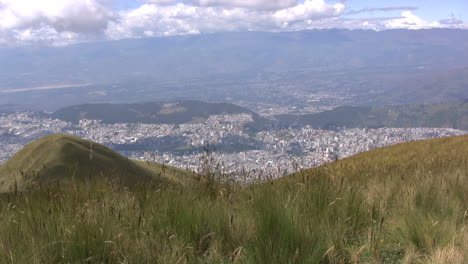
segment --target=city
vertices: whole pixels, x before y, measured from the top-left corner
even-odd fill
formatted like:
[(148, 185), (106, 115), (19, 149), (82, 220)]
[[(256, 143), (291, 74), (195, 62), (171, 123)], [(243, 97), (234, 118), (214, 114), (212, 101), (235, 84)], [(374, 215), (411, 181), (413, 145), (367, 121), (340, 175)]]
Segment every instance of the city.
[(252, 121), (252, 116), (248, 114), (212, 115), (208, 119), (179, 125), (169, 124), (105, 124), (98, 120), (81, 120), (78, 125), (46, 117), (39, 113), (29, 112), (18, 112), (0, 115), (0, 164), (5, 162), (26, 144), (46, 135), (62, 133), (73, 135), (103, 144), (132, 159), (161, 163), (180, 168), (196, 171), (200, 170), (200, 163), (204, 155), (209, 154), (216, 167), (234, 178), (244, 177), (248, 180), (268, 177), (274, 178), (301, 170), (318, 166), (376, 148), (416, 140), (468, 134), (466, 131), (444, 128), (394, 128), (360, 129), (320, 130), (310, 128), (270, 130), (253, 133), (245, 129), (246, 124)]

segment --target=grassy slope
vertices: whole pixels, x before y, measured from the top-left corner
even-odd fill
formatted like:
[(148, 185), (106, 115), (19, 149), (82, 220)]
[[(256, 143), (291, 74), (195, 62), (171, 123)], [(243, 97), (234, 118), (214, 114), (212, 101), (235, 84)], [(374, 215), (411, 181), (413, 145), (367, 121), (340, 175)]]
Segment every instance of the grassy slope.
[(26, 146), (11, 159), (0, 168), (0, 179), (2, 183), (0, 187), (0, 193), (14, 189), (17, 185), (20, 190), (30, 187), (34, 182), (44, 183), (58, 181), (65, 181), (69, 180), (73, 177), (76, 179), (86, 179), (102, 175), (109, 176), (127, 184), (146, 183), (150, 181), (163, 182), (171, 181), (177, 177), (181, 178), (189, 173), (173, 168), (166, 167), (162, 170), (161, 165), (155, 164), (144, 164), (128, 159), (113, 151), (101, 145), (75, 137), (66, 135), (52, 135), (33, 142)]
[(50, 188), (29, 193), (10, 194), (0, 198), (0, 259), (7, 263), (63, 263), (87, 261), (93, 263), (337, 263), (468, 263), (468, 136), (408, 143), (371, 151), (329, 165), (295, 174), (279, 180), (247, 187), (203, 181), (188, 188), (178, 185), (162, 189), (149, 187), (131, 191), (122, 188), (103, 179), (96, 179), (95, 183), (79, 185), (71, 189)]
[(185, 186), (189, 186), (195, 183), (195, 179), (198, 176), (193, 172), (173, 167), (162, 164), (152, 162), (134, 161), (133, 162), (157, 175), (159, 175), (171, 181), (179, 184)]
[(358, 154), (353, 156), (333, 163), (284, 178), (279, 181), (299, 181), (297, 177), (306, 175), (309, 178), (321, 173), (327, 173), (330, 177), (335, 178), (340, 176), (345, 177), (347, 181), (352, 181), (362, 183), (374, 180), (384, 180), (390, 175), (405, 175), (409, 178), (404, 178), (401, 180), (413, 180), (410, 178), (415, 173), (423, 171), (432, 174), (437, 174), (468, 169), (468, 136), (459, 136), (417, 141), (407, 143), (403, 143)]

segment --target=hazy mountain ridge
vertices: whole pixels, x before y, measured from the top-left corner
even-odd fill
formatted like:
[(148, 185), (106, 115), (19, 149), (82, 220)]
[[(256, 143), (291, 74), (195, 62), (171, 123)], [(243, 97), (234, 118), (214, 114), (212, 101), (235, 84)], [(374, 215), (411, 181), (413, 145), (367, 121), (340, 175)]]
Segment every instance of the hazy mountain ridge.
[[(413, 31), (409, 30), (391, 30), (378, 32), (367, 30), (308, 30), (296, 32), (270, 33), (257, 32), (235, 33), (221, 33), (204, 35), (132, 40), (111, 41), (73, 45), (61, 48), (21, 49), (0, 49), (0, 59), (11, 63), (1, 68), (4, 74), (18, 71), (42, 73), (70, 70), (80, 72), (84, 69), (90, 74), (91, 80), (102, 82), (98, 76), (109, 74), (113, 76), (130, 75), (134, 73), (151, 73), (156, 78), (168, 79), (187, 78), (210, 74), (273, 71), (282, 71), (307, 67), (337, 67), (343, 69), (351, 67), (414, 66), (431, 65), (435, 67), (452, 66), (464, 66), (468, 55), (464, 51), (467, 46), (468, 30), (434, 29)], [(130, 65), (133, 72), (128, 71)], [(50, 62), (44, 66), (44, 61)]]
[(81, 119), (96, 120), (100, 120), (105, 123), (142, 123), (165, 124), (180, 124), (184, 123), (195, 122), (199, 119), (207, 119), (210, 115), (233, 114), (249, 114), (256, 118), (260, 118), (257, 114), (247, 109), (232, 104), (222, 103), (208, 103), (197, 101), (177, 101), (171, 102), (132, 104), (90, 104), (67, 107), (54, 112), (51, 116), (65, 121), (76, 123)]
[(339, 107), (329, 111), (325, 111), (321, 113), (304, 115), (282, 115), (276, 116), (280, 127), (298, 127), (309, 125), (315, 128), (328, 129), (335, 129), (340, 127), (355, 128), (368, 128), (391, 127), (405, 128), (416, 127), (441, 127), (468, 130), (468, 103), (455, 103), (453, 104), (416, 105), (380, 107)]
[[(387, 105), (400, 104), (447, 103), (468, 97), (467, 91), (468, 79), (467, 68), (468, 30), (429, 29), (425, 30), (392, 30), (379, 32), (362, 30), (316, 30), (276, 33), (251, 32), (210, 34), (206, 35), (112, 41), (79, 44), (64, 47), (0, 49), (0, 61), (9, 62), (0, 65), (0, 90), (8, 90), (8, 98), (0, 97), (0, 104), (17, 104), (25, 108), (55, 110), (60, 107), (85, 103), (114, 102), (169, 101), (193, 99), (207, 101), (262, 103), (273, 105), (307, 104), (311, 94), (326, 93), (332, 97), (338, 95), (343, 99), (320, 102), (321, 106), (358, 105)], [(14, 93), (13, 89), (76, 84), (90, 84), (85, 87), (71, 87), (62, 89), (34, 90)]]
[[(168, 124), (179, 124), (208, 119), (210, 115), (235, 114), (247, 114), (252, 116), (253, 120), (246, 127), (254, 131), (276, 128), (301, 127), (309, 125), (314, 128), (326, 129), (349, 128), (368, 128), (391, 127), (401, 128), (424, 127), (450, 128), (468, 130), (468, 103), (416, 105), (411, 105), (376, 107), (344, 106), (320, 113), (299, 115), (292, 114), (275, 116), (271, 119), (267, 119), (248, 109), (231, 104), (223, 103), (208, 103), (196, 101), (179, 101), (177, 102), (134, 104), (93, 104), (73, 106), (61, 109), (53, 113), (51, 117), (70, 122), (76, 123), (81, 119), (101, 120), (105, 123), (145, 123)], [(171, 108), (176, 112), (160, 112), (166, 104), (166, 110)]]

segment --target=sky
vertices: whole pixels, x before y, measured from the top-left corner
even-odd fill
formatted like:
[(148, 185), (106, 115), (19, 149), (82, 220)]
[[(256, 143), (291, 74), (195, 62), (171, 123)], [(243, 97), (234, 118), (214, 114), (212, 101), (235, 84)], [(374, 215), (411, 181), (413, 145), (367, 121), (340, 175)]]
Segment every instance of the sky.
[(222, 32), (262, 31), (275, 32), (335, 28), (380, 30), (395, 29), (457, 28), (468, 29), (468, 0), (462, 0), (336, 0), (0, 0), (0, 46), (47, 45), (61, 46), (79, 42), (170, 36)]

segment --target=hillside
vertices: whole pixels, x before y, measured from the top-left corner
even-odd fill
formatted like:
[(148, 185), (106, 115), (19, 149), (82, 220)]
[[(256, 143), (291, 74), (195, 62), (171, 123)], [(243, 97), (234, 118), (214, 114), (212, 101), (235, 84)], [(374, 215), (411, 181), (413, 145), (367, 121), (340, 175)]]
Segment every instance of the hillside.
[(281, 115), (275, 116), (278, 121), (280, 127), (300, 127), (308, 125), (315, 128), (328, 129), (334, 129), (339, 127), (356, 128), (400, 127), (402, 128), (421, 127), (442, 127), (468, 130), (468, 103), (441, 104), (419, 105), (388, 106), (384, 107), (361, 107), (345, 106), (315, 114), (297, 115)]
[(257, 114), (247, 109), (232, 104), (224, 103), (209, 103), (197, 101), (180, 101), (178, 102), (170, 102), (164, 103), (160, 102), (156, 102), (137, 104), (90, 104), (73, 106), (60, 109), (53, 113), (52, 117), (66, 121), (76, 123), (81, 119), (101, 120), (105, 123), (141, 123), (164, 124), (179, 124), (193, 122), (206, 119), (212, 115), (231, 114), (248, 114), (252, 115), (254, 119), (261, 119)]
[(310, 179), (322, 173), (326, 173), (329, 178), (333, 180), (341, 180), (339, 176), (344, 177), (344, 181), (352, 181), (366, 185), (377, 180), (387, 181), (394, 180), (385, 177), (394, 176), (406, 176), (399, 179), (403, 182), (409, 183), (417, 180), (417, 177), (425, 177), (424, 175), (414, 175), (422, 172), (426, 172), (432, 175), (426, 177), (453, 173), (458, 173), (459, 180), (468, 180), (461, 177), (467, 173), (468, 165), (468, 136), (458, 136), (416, 141), (407, 143), (403, 143), (387, 147), (375, 149), (370, 151), (361, 153), (317, 168), (311, 169), (280, 179), (279, 181), (290, 181), (295, 183), (299, 180)]
[(181, 175), (190, 175), (190, 173), (172, 168), (164, 168), (164, 174), (160, 164), (143, 164), (130, 160), (111, 150), (101, 145), (75, 137), (66, 135), (52, 135), (35, 141), (27, 145), (12, 158), (0, 167), (0, 192), (10, 191), (16, 188), (23, 190), (37, 184), (48, 184), (59, 181), (66, 182), (72, 179), (81, 180), (104, 177), (117, 180), (130, 185), (153, 182), (166, 183), (180, 181)]
[(195, 101), (180, 101), (178, 102), (166, 103), (156, 102), (140, 104), (91, 104), (72, 106), (60, 109), (53, 113), (51, 117), (70, 122), (77, 123), (81, 119), (101, 120), (105, 123), (142, 123), (165, 124), (178, 124), (203, 121), (212, 115), (229, 114), (249, 114), (254, 119), (246, 127), (252, 131), (267, 130), (273, 128), (301, 127), (308, 126), (319, 129), (334, 129), (342, 127), (353, 128), (365, 128), (396, 127), (400, 128), (423, 127), (451, 128), (464, 130), (468, 130), (468, 103), (464, 102), (460, 103), (442, 104), (412, 105), (370, 107), (360, 106), (342, 106), (331, 110), (313, 114), (287, 114), (274, 116), (275, 120), (267, 119), (248, 109), (228, 103), (210, 103)]
[(303, 171), (280, 179), (246, 186), (228, 182), (218, 182), (212, 170), (198, 179), (201, 184), (169, 186), (165, 188), (149, 186), (131, 190), (115, 188), (115, 183), (79, 184), (73, 188), (64, 186), (49, 190), (22, 194), (11, 193), (0, 197), (0, 259), (8, 259), (14, 263), (86, 262), (95, 263), (335, 263), (409, 263), (447, 264), (468, 262), (468, 136), (463, 136), (405, 143), (364, 153), (317, 168)]

